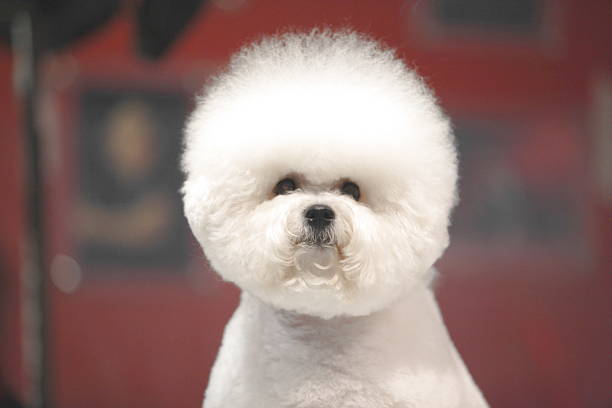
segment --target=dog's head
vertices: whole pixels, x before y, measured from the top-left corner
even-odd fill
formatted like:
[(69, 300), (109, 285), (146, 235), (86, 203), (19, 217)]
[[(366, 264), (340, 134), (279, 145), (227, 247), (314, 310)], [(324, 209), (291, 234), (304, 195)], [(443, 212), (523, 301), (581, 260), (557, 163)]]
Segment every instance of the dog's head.
[(455, 200), (456, 156), (449, 124), (424, 83), (386, 48), (355, 33), (314, 32), (307, 34), (291, 34), (265, 39), (238, 52), (225, 72), (206, 89), (188, 123), (183, 161), (186, 181), (183, 187), (186, 217), (214, 269), (227, 280), (276, 307), (324, 317), (340, 315), (364, 315), (384, 307), (411, 288), (428, 280), (428, 270), (448, 245), (448, 217)]

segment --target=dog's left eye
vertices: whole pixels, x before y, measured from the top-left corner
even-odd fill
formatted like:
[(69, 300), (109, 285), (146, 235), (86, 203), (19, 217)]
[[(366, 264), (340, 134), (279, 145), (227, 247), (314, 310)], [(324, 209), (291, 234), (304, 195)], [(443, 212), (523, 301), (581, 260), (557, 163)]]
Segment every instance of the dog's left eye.
[(296, 190), (297, 186), (296, 182), (293, 179), (289, 178), (285, 178), (278, 182), (273, 191), (274, 191), (275, 195), (282, 195), (287, 194), (292, 191)]
[(358, 185), (352, 182), (348, 181), (343, 183), (341, 190), (342, 194), (350, 195), (351, 196), (357, 201), (359, 201), (360, 197), (360, 190)]

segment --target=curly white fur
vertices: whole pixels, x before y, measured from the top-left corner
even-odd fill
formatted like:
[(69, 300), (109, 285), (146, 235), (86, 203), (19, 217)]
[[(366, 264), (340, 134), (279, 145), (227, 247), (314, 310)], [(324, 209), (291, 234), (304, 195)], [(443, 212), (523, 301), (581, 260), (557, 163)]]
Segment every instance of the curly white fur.
[[(431, 267), (447, 246), (449, 214), (456, 200), (456, 157), (450, 125), (423, 81), (389, 50), (353, 32), (314, 31), (308, 34), (288, 34), (265, 39), (241, 50), (232, 60), (228, 69), (207, 87), (187, 125), (183, 166), (187, 178), (183, 189), (186, 215), (212, 266), (222, 277), (238, 285), (247, 294), (228, 327), (207, 395), (206, 407), (321, 407), (486, 406), (450, 342), (432, 299), (428, 300)], [(300, 369), (335, 375), (310, 361), (270, 354), (270, 361), (253, 361), (248, 352), (253, 346), (270, 347), (270, 341), (279, 336), (287, 354), (303, 349), (316, 354), (306, 342), (294, 345), (296, 320), (306, 319), (314, 335), (343, 336), (330, 326), (333, 319), (354, 319), (347, 325), (368, 327), (397, 314), (395, 310), (407, 299), (419, 299), (423, 315), (431, 314), (434, 323), (421, 323), (431, 328), (432, 342), (441, 339), (451, 367), (449, 399), (441, 398), (438, 391), (409, 374), (417, 368), (389, 366), (389, 377), (379, 385), (366, 377), (369, 369), (348, 352), (370, 353), (359, 338), (346, 338), (341, 349), (319, 350), (344, 362), (330, 366), (342, 371), (363, 370), (363, 378), (349, 376), (351, 387), (363, 384), (363, 396), (356, 399), (330, 396), (327, 403), (303, 390), (314, 384), (291, 379), (285, 386), (265, 385), (250, 371), (278, 366), (268, 380), (281, 384), (281, 377)], [(330, 206), (336, 215), (330, 228), (316, 233), (304, 221), (304, 210), (313, 204)], [(287, 176), (298, 181), (298, 189), (286, 195), (273, 195), (275, 184)], [(348, 179), (361, 187), (360, 201), (339, 192), (338, 185)], [(415, 380), (422, 389), (401, 389), (402, 378), (408, 388)], [(447, 402), (428, 406), (429, 397)], [(441, 381), (434, 369), (429, 375)], [(268, 336), (257, 329), (269, 328)], [(409, 330), (404, 335), (421, 336)], [(464, 401), (461, 406), (448, 401)]]

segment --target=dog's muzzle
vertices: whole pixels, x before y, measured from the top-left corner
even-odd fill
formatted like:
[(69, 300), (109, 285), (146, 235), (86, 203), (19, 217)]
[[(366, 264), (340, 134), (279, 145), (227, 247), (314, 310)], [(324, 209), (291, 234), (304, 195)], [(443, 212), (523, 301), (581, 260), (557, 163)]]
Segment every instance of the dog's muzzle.
[(308, 227), (308, 235), (305, 240), (307, 244), (321, 246), (332, 245), (334, 240), (332, 228), (332, 224), (335, 218), (335, 213), (330, 206), (322, 204), (315, 204), (307, 208), (304, 213), (305, 222)]

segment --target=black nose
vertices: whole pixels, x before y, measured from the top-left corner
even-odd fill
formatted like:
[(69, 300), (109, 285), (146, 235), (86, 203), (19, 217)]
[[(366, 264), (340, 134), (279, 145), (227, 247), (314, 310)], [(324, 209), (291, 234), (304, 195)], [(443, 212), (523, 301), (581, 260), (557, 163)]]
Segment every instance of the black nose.
[(316, 204), (307, 208), (305, 212), (305, 217), (309, 226), (319, 229), (329, 226), (334, 219), (335, 215), (334, 211), (327, 205)]

